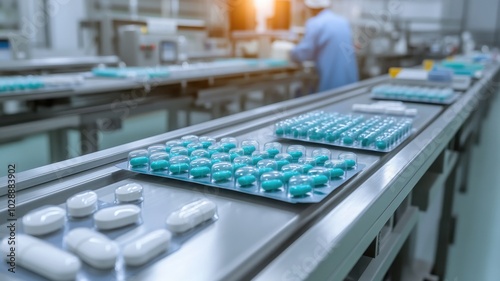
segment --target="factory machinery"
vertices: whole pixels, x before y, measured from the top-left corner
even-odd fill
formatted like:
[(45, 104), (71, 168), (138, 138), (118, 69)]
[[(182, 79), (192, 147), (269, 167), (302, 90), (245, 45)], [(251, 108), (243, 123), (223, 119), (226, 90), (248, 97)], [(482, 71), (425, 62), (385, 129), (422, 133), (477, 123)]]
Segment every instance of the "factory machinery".
[[(275, 123), (291, 117), (317, 110), (350, 114), (353, 105), (373, 103), (369, 93), (374, 86), (388, 82), (388, 76), (378, 77), (333, 91), (286, 101), (204, 123), (25, 172), (16, 175), (16, 217), (20, 218), (31, 210), (47, 205), (64, 205), (67, 199), (76, 194), (88, 190), (95, 191), (101, 201), (110, 204), (114, 202), (116, 188), (128, 184), (136, 183), (143, 187), (143, 220), (147, 222), (156, 221), (158, 228), (164, 228), (168, 215), (183, 205), (205, 197), (217, 205), (217, 218), (185, 240), (179, 249), (165, 257), (150, 262), (126, 280), (386, 280), (422, 280), (430, 274), (444, 278), (448, 253), (457, 219), (452, 213), (455, 197), (460, 192), (473, 192), (473, 186), (467, 186), (467, 165), (471, 148), (478, 140), (482, 119), (486, 116), (499, 76), (499, 65), (493, 64), (484, 69), (483, 78), (476, 80), (452, 105), (406, 104), (419, 112), (413, 119), (414, 134), (393, 151), (385, 153), (334, 147), (295, 140), (282, 140), (275, 136)], [(292, 204), (187, 182), (149, 176), (117, 168), (116, 165), (126, 161), (130, 151), (164, 143), (187, 135), (210, 136), (215, 138), (234, 137), (239, 140), (256, 139), (261, 145), (278, 140), (286, 147), (299, 144), (308, 147), (328, 147), (335, 157), (344, 152), (355, 152), (364, 169), (317, 204)], [(1, 217), (8, 217), (7, 177), (0, 180)], [(428, 260), (415, 257), (415, 249), (428, 248)], [(134, 226), (128, 235), (141, 236), (142, 226)], [(416, 228), (423, 229), (438, 241), (433, 243)], [(7, 236), (6, 227), (1, 227), (1, 236)], [(1, 276), (13, 277), (6, 271), (0, 271)], [(426, 219), (435, 222), (421, 224)], [(114, 277), (125, 279), (122, 275)]]

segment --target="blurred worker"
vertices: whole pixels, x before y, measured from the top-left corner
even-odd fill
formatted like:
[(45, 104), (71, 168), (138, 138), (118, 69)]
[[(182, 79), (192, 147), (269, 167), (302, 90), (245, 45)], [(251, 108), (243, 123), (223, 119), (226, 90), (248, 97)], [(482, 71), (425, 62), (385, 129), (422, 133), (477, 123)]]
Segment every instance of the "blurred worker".
[(319, 91), (325, 91), (329, 90), (353, 83), (358, 81), (358, 69), (352, 35), (350, 26), (347, 20), (330, 10), (331, 0), (305, 0), (306, 6), (312, 10), (314, 17), (307, 21), (305, 29), (305, 35), (301, 43), (291, 51), (291, 59), (298, 62), (309, 61), (314, 61), (320, 78)]

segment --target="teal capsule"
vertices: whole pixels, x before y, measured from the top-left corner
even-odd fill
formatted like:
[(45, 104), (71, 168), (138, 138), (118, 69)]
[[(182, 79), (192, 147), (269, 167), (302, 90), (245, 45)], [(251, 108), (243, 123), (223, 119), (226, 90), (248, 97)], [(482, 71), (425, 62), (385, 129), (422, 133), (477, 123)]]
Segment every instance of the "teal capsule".
[(174, 164), (169, 167), (170, 172), (174, 173), (175, 174), (179, 174), (187, 172), (189, 169), (189, 165), (186, 163), (182, 163), (180, 164)]
[(303, 171), (304, 173), (308, 173), (309, 171), (310, 170), (314, 168), (312, 165), (308, 164), (304, 164), (303, 167)]
[(222, 146), (224, 150), (224, 152), (228, 152), (232, 149), (236, 148), (236, 144), (232, 143), (226, 143), (222, 144)]
[(280, 136), (284, 135), (285, 131), (283, 128), (278, 128), (278, 130), (277, 128), (275, 132), (276, 134), (276, 135)]
[(325, 162), (329, 160), (329, 157), (325, 155), (320, 155), (316, 157), (315, 160), (317, 164), (318, 165), (322, 166), (326, 163)]
[(156, 171), (157, 170), (163, 170), (168, 168), (170, 164), (168, 161), (164, 160), (158, 160), (160, 161), (156, 161), (152, 162), (150, 166), (152, 170)]
[(286, 160), (281, 160), (276, 162), (278, 167), (278, 170), (281, 170), (283, 166), (290, 164), (290, 162)]
[(296, 171), (288, 171), (283, 173), (285, 182), (288, 182), (293, 176), (297, 176), (301, 174), (300, 173)]
[(387, 141), (378, 141), (377, 140), (376, 145), (379, 150), (386, 150), (388, 147)]
[(236, 158), (242, 156), (236, 153), (231, 153), (233, 154), (230, 154), (231, 161), (235, 161), (233, 160), (236, 159)]
[(259, 170), (259, 174), (262, 175), (265, 173), (266, 173), (274, 171), (272, 168), (267, 168), (263, 167), (265, 168), (260, 168)]
[(210, 168), (208, 167), (195, 167), (197, 168), (192, 168), (190, 172), (191, 176), (192, 176), (195, 178), (207, 177), (210, 173)]
[(247, 176), (243, 176), (237, 179), (238, 184), (243, 187), (247, 187), (252, 185), (256, 182), (257, 178), (253, 175), (245, 175)]
[(242, 148), (244, 152), (244, 154), (248, 156), (249, 155), (250, 155), (254, 152), (256, 151), (256, 147), (254, 146), (243, 146)]
[(337, 133), (331, 133), (327, 134), (327, 135), (325, 139), (329, 142), (334, 142), (339, 138), (339, 134)]
[(333, 168), (335, 169), (331, 169), (330, 172), (332, 178), (338, 178), (344, 176), (344, 170), (339, 168)]
[(261, 156), (257, 157), (253, 157), (252, 159), (253, 165), (257, 165), (257, 163), (261, 161), (262, 159), (263, 161), (263, 157), (259, 157)]
[(132, 158), (130, 161), (130, 165), (134, 167), (138, 166), (142, 166), (148, 164), (149, 160), (148, 157), (135, 157), (137, 158)]
[(268, 152), (270, 157), (273, 158), (278, 154), (281, 152), (277, 149), (273, 148), (270, 149), (268, 149), (267, 152)]
[(328, 183), (328, 177), (323, 175), (317, 175), (312, 177), (314, 185), (316, 186), (320, 186), (325, 185)]
[(347, 168), (354, 168), (352, 167), (356, 166), (356, 161), (351, 159), (345, 159), (344, 161), (346, 164)]
[(220, 171), (212, 174), (212, 178), (217, 182), (226, 181), (232, 178), (232, 172), (230, 171)]
[(351, 145), (355, 142), (354, 141), (352, 137), (344, 137), (343, 139), (343, 143), (346, 145)]
[(280, 180), (274, 179), (276, 180), (271, 180), (263, 181), (261, 185), (264, 190), (267, 191), (274, 191), (279, 189), (283, 187), (283, 182)]
[(214, 144), (210, 142), (201, 142), (202, 146), (206, 149), (212, 145)]
[(243, 163), (237, 163), (233, 164), (233, 170), (236, 171), (241, 168), (248, 166), (247, 164)]
[(290, 187), (289, 191), (292, 196), (297, 197), (304, 196), (308, 194), (308, 193), (312, 191), (312, 187), (309, 185), (296, 185), (298, 186), (294, 186)]
[(303, 152), (301, 151), (293, 151), (288, 153), (292, 156), (292, 158), (295, 160), (297, 160), (303, 156)]

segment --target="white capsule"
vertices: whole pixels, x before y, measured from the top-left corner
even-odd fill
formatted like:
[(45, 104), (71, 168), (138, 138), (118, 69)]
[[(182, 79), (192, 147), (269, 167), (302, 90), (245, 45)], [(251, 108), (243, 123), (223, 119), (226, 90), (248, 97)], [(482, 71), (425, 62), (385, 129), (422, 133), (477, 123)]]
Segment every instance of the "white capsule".
[(70, 216), (75, 217), (83, 217), (93, 214), (97, 209), (97, 205), (98, 197), (96, 193), (92, 191), (89, 191), (77, 194), (70, 198), (66, 201), (68, 211)]
[(74, 280), (81, 266), (80, 260), (72, 254), (63, 251), (39, 239), (23, 234), (18, 234), (15, 239), (15, 245), (10, 242), (9, 238), (4, 238), (1, 245), (2, 255), (7, 262), (11, 262), (11, 256), (13, 252), (15, 256), (15, 263), (24, 268), (40, 275), (48, 279), (59, 281)]
[(117, 188), (115, 191), (115, 196), (118, 202), (131, 202), (139, 200), (142, 198), (143, 190), (143, 188), (140, 184), (134, 183), (130, 184), (128, 184)]
[(123, 253), (124, 259), (126, 264), (130, 266), (138, 266), (142, 265), (146, 263), (167, 250), (170, 244), (172, 234), (169, 231), (161, 229), (148, 234), (135, 241), (128, 244), (124, 247)]
[(173, 232), (178, 233), (186, 232), (187, 231), (212, 218), (215, 215), (217, 207), (215, 203), (206, 199), (200, 200), (186, 205), (179, 210), (171, 214), (168, 218), (166, 222), (168, 229)]
[(31, 212), (25, 215), (22, 220), (24, 230), (27, 234), (32, 235), (42, 235), (50, 233), (55, 231), (63, 227), (65, 221), (66, 211), (59, 207), (51, 206)]
[(65, 239), (65, 244), (70, 251), (76, 254), (85, 262), (93, 267), (100, 269), (105, 269), (114, 268), (119, 251), (118, 245), (102, 234), (86, 228), (76, 228), (68, 233)]
[(138, 206), (132, 205), (121, 205), (119, 206), (102, 209), (94, 214), (94, 218), (95, 224), (98, 229), (104, 230), (108, 230), (118, 228), (132, 224), (136, 223), (139, 218), (141, 210)]

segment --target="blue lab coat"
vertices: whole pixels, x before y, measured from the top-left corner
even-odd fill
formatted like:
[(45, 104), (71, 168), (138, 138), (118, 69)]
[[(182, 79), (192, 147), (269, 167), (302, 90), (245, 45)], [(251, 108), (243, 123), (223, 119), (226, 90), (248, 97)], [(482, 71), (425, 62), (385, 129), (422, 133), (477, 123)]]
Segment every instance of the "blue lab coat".
[(326, 9), (307, 21), (305, 31), (305, 35), (302, 41), (291, 53), (291, 57), (295, 62), (311, 61), (315, 62), (320, 79), (319, 91), (326, 91), (359, 81), (357, 64), (351, 29), (347, 20), (337, 15), (330, 10)]

